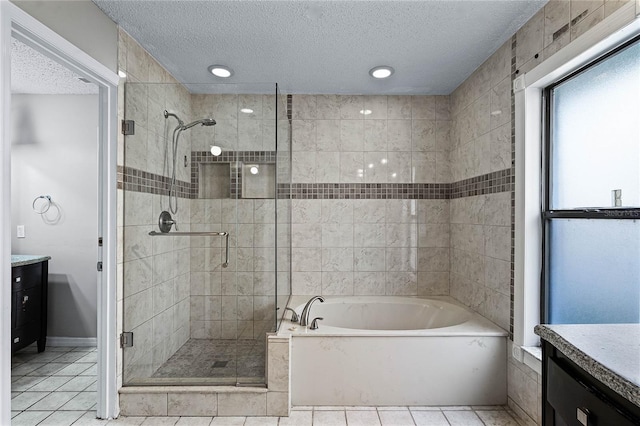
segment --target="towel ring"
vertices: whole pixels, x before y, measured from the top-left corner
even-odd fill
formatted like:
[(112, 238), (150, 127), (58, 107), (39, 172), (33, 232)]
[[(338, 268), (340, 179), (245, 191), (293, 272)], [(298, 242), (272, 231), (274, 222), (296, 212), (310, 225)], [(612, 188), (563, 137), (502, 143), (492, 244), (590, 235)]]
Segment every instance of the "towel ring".
[[(41, 215), (47, 212), (50, 208), (52, 203), (52, 198), (48, 195), (40, 195), (34, 199), (32, 204), (32, 208), (36, 213)], [(45, 200), (45, 204), (42, 204), (42, 208), (38, 209), (36, 209), (36, 202), (40, 199), (41, 199)]]

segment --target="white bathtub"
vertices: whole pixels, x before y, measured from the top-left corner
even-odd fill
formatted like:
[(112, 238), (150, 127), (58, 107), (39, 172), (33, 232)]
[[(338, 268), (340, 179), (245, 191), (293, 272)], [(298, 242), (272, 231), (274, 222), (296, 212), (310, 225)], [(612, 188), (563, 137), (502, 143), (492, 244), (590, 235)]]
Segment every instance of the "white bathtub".
[[(318, 330), (310, 330), (288, 321), (283, 322), (279, 334), (292, 336), (291, 371), (291, 405), (506, 405), (506, 332), (489, 321), (459, 305), (450, 298), (412, 298), (376, 296), (372, 297), (325, 297), (325, 304), (316, 301), (310, 311), (310, 321), (315, 317), (323, 317)], [(289, 305), (300, 314), (308, 297), (294, 296)]]

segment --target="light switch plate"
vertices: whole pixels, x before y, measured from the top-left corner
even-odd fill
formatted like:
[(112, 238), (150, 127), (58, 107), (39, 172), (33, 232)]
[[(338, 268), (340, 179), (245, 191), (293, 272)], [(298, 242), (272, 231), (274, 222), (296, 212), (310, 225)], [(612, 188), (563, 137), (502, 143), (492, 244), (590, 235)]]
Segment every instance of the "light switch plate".
[(17, 238), (25, 238), (25, 226), (23, 225), (17, 225), (17, 229), (16, 234)]

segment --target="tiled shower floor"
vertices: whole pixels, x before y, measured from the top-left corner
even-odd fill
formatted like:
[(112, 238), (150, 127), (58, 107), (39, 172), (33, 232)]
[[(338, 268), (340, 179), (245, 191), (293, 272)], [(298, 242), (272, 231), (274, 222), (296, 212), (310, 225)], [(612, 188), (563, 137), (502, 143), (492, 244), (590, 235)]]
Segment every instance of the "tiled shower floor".
[(152, 379), (179, 379), (183, 381), (193, 379), (197, 381), (203, 379), (207, 382), (211, 382), (211, 379), (221, 379), (221, 382), (230, 383), (264, 383), (265, 371), (265, 355), (266, 343), (264, 338), (258, 339), (190, 339), (153, 374)]

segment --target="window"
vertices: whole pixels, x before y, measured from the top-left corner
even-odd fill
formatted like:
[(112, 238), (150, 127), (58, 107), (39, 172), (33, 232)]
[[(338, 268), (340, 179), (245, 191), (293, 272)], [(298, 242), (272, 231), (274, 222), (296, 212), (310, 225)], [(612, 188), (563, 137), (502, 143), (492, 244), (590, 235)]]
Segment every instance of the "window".
[(640, 323), (640, 39), (636, 38), (545, 89), (544, 95), (546, 135), (543, 157), (543, 187), (542, 202), (543, 268), (542, 322), (555, 324), (578, 323)]

